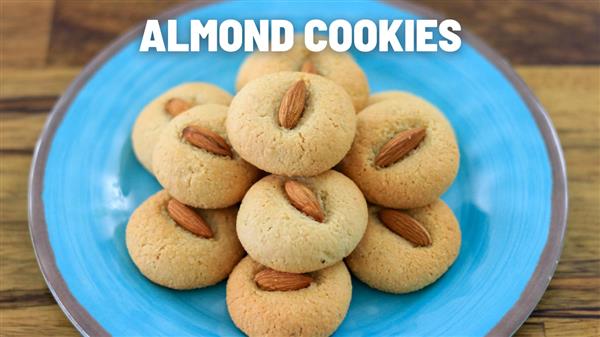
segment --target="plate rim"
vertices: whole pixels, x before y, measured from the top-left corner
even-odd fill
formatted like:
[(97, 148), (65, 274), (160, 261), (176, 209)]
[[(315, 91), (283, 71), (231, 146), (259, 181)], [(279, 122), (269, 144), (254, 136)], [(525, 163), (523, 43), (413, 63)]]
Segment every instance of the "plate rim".
[[(491, 336), (506, 336), (514, 334), (530, 315), (546, 290), (556, 269), (562, 250), (567, 223), (568, 203), (568, 193), (565, 160), (558, 136), (548, 114), (526, 84), (503, 57), (474, 34), (463, 28), (460, 34), (463, 40), (468, 43), (500, 71), (511, 84), (525, 103), (535, 122), (544, 142), (552, 171), (552, 189), (550, 223), (548, 237), (535, 269), (520, 296), (513, 305), (486, 335)], [(83, 336), (111, 336), (108, 332), (97, 322), (77, 300), (70, 291), (58, 269), (48, 235), (42, 198), (45, 168), (53, 138), (72, 102), (80, 90), (104, 63), (117, 53), (143, 31), (144, 22), (140, 22), (100, 51), (81, 71), (57, 101), (50, 113), (35, 147), (29, 176), (28, 203), (29, 232), (36, 258), (45, 281), (55, 300), (70, 321)], [(439, 19), (446, 17), (427, 7), (404, 0), (383, 2), (408, 11), (421, 16)], [(213, 3), (199, 0), (177, 5), (154, 17), (161, 21), (176, 17), (183, 13)]]

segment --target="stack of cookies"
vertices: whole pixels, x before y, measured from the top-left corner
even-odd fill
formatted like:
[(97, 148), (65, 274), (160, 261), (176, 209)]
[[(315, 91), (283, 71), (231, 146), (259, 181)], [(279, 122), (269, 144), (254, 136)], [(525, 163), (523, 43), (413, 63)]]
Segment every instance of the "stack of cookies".
[(187, 83), (171, 89), (146, 106), (137, 119), (132, 132), (134, 151), (142, 165), (152, 172), (164, 189), (146, 200), (131, 216), (126, 232), (127, 248), (138, 269), (153, 282), (174, 289), (192, 289), (213, 285), (228, 277), (226, 301), (232, 321), (249, 336), (326, 336), (332, 334), (342, 322), (349, 308), (352, 292), (350, 272), (371, 287), (390, 293), (406, 293), (420, 289), (436, 281), (456, 259), (461, 241), (459, 225), (451, 210), (439, 197), (450, 186), (458, 171), (459, 155), (453, 130), (441, 112), (423, 99), (404, 92), (389, 92), (370, 96), (366, 75), (349, 55), (328, 50), (312, 54), (299, 41), (291, 51), (284, 53), (257, 53), (248, 57), (239, 72), (235, 97), (208, 83)]

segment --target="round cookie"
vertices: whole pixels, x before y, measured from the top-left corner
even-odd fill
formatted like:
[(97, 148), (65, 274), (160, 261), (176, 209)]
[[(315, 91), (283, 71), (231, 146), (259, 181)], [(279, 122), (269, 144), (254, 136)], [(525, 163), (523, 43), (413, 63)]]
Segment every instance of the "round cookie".
[(411, 100), (420, 99), (419, 97), (409, 92), (392, 90), (393, 91), (387, 91), (381, 92), (371, 95), (368, 99), (367, 105), (365, 106), (370, 106), (377, 103), (387, 100), (394, 99)]
[(351, 279), (347, 269), (343, 262), (339, 262), (331, 267), (311, 273), (313, 281), (309, 287), (302, 289), (290, 291), (266, 291), (259, 288), (254, 281), (254, 275), (264, 268), (249, 257), (245, 257), (235, 268), (228, 279), (226, 291), (226, 300), (229, 313), (236, 326), (250, 337), (259, 336), (298, 336), (330, 336), (342, 322), (348, 310), (352, 293)]
[(328, 171), (318, 176), (294, 179), (309, 188), (315, 195), (325, 215), (323, 222), (319, 222), (293, 206), (284, 187), (287, 178), (273, 175), (263, 178), (250, 188), (240, 206), (237, 219), (237, 231), (240, 241), (250, 256), (258, 262), (275, 270), (296, 273), (308, 272), (321, 269), (336, 263), (352, 252), (360, 240), (365, 230), (367, 221), (367, 205), (361, 192), (352, 181), (337, 171)]
[(153, 158), (153, 170), (158, 181), (173, 197), (185, 204), (201, 208), (222, 208), (230, 206), (240, 201), (248, 189), (258, 177), (259, 171), (232, 151), (233, 157), (217, 154), (196, 146), (184, 137), (184, 129), (191, 127), (201, 127), (219, 135), (226, 143), (225, 120), (228, 111), (226, 106), (214, 104), (205, 104), (191, 109), (175, 117), (164, 129), (155, 147)]
[(304, 64), (308, 61), (313, 65), (317, 74), (327, 78), (344, 88), (351, 98), (356, 111), (360, 111), (366, 104), (369, 93), (367, 77), (359, 66), (348, 53), (340, 53), (327, 48), (321, 52), (313, 53), (305, 47), (303, 35), (296, 35), (294, 45), (288, 52), (256, 52), (247, 57), (241, 66), (237, 77), (236, 86), (238, 91), (251, 81), (267, 74), (285, 71), (301, 71)]
[(203, 287), (215, 284), (225, 279), (244, 254), (235, 232), (236, 208), (231, 208), (216, 210), (196, 210), (203, 218), (212, 230), (214, 236), (209, 239), (203, 238), (192, 233), (177, 224), (170, 216), (166, 208), (171, 197), (166, 191), (162, 190), (152, 196), (139, 206), (132, 214), (126, 229), (126, 244), (131, 258), (142, 274), (155, 283), (174, 289), (189, 289)]
[[(357, 132), (352, 148), (339, 166), (340, 170), (349, 177), (360, 187), (368, 201), (382, 206), (401, 209), (420, 207), (435, 201), (451, 184), (457, 174), (459, 162), (459, 152), (453, 130), (450, 124), (438, 109), (424, 100), (412, 95), (406, 95), (405, 99), (395, 99), (385, 100), (367, 107), (358, 115)], [(375, 158), (385, 144), (401, 132), (418, 127), (425, 127), (425, 136), (418, 146), (398, 161), (386, 167), (381, 167), (375, 164)]]
[(233, 97), (229, 93), (212, 84), (196, 82), (182, 84), (172, 88), (162, 94), (147, 105), (143, 109), (138, 116), (133, 127), (132, 134), (132, 143), (134, 152), (139, 161), (148, 171), (152, 171), (152, 158), (153, 150), (162, 130), (173, 117), (166, 109), (168, 102), (172, 99), (181, 99), (188, 103), (179, 106), (179, 109), (202, 104), (212, 103), (228, 105)]
[(379, 290), (392, 293), (405, 293), (418, 290), (434, 282), (445, 273), (455, 260), (459, 252), (461, 241), (461, 232), (457, 221), (451, 209), (443, 201), (439, 200), (427, 206), (404, 211), (418, 221), (429, 233), (432, 242), (430, 246), (418, 247), (392, 231), (382, 223), (378, 217), (379, 206), (369, 206), (369, 221), (364, 237), (351, 255), (346, 258), (346, 263), (354, 275), (363, 282)]
[[(271, 173), (289, 176), (313, 176), (328, 170), (339, 162), (349, 150), (356, 131), (356, 116), (348, 94), (338, 85), (320, 76), (297, 72), (281, 72), (262, 77), (248, 84), (234, 97), (229, 109), (226, 125), (229, 138), (234, 149), (246, 160), (261, 169)], [(300, 82), (304, 82), (307, 94), (303, 112), (297, 124), (291, 129), (280, 126), (278, 116), (282, 99), (288, 90)]]

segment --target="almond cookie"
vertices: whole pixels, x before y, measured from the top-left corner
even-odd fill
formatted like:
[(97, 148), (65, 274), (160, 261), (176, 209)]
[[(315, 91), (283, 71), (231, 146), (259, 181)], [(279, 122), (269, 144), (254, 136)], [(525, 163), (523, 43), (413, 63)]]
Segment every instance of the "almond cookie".
[(237, 231), (239, 239), (247, 252), (256, 261), (275, 270), (298, 273), (318, 270), (332, 265), (340, 261), (354, 249), (364, 233), (367, 221), (367, 205), (362, 193), (352, 181), (337, 171), (328, 171), (316, 177), (291, 179), (273, 175), (265, 177), (252, 186), (241, 203), (237, 221)]
[(226, 125), (229, 138), (234, 149), (247, 161), (261, 169), (271, 173), (289, 176), (313, 176), (328, 170), (339, 162), (349, 150), (355, 134), (356, 124), (356, 116), (349, 96), (340, 86), (320, 76), (297, 72), (282, 72), (262, 77), (248, 84), (234, 97), (229, 109)]
[(227, 113), (227, 106), (213, 104), (205, 104), (191, 109), (175, 117), (164, 129), (155, 148), (153, 156), (153, 170), (158, 181), (174, 198), (188, 205), (201, 208), (222, 208), (230, 206), (240, 201), (247, 190), (258, 177), (259, 171), (239, 157), (228, 144), (224, 126)]
[(386, 91), (377, 93), (370, 96), (368, 100), (367, 105), (368, 106), (387, 100), (394, 99), (411, 100), (420, 99), (419, 97), (412, 94), (408, 92), (402, 91), (390, 90), (392, 91)]
[(405, 293), (418, 290), (434, 282), (445, 273), (455, 260), (459, 252), (461, 241), (461, 232), (457, 221), (451, 209), (443, 201), (439, 200), (425, 207), (408, 210), (383, 209), (377, 206), (369, 206), (369, 220), (366, 232), (363, 238), (351, 255), (346, 258), (346, 263), (354, 275), (368, 285), (379, 290), (392, 293)]
[(230, 94), (216, 86), (208, 83), (193, 82), (179, 85), (170, 89), (144, 107), (137, 118), (132, 131), (132, 143), (134, 152), (139, 161), (148, 171), (152, 171), (152, 158), (153, 150), (162, 130), (174, 116), (194, 106), (203, 104), (212, 103), (228, 105), (233, 97)]
[(352, 179), (361, 189), (369, 202), (392, 208), (413, 208), (423, 206), (435, 201), (451, 184), (457, 174), (459, 162), (459, 152), (452, 127), (441, 112), (437, 108), (420, 98), (407, 94), (404, 99), (393, 99), (385, 100), (367, 107), (358, 115), (357, 132), (352, 148), (339, 167), (342, 172)]
[(308, 274), (293, 274), (276, 272), (266, 268), (254, 261), (249, 257), (245, 257), (235, 268), (228, 279), (226, 291), (226, 300), (229, 313), (236, 326), (250, 337), (259, 336), (267, 337), (294, 336), (330, 336), (342, 322), (348, 310), (351, 299), (352, 291), (351, 279), (347, 269), (343, 262), (339, 262), (331, 267)]
[(155, 283), (174, 289), (191, 289), (213, 285), (225, 279), (244, 254), (235, 232), (236, 207), (217, 210), (204, 210), (194, 209), (176, 201), (166, 191), (162, 190), (152, 196), (139, 206), (132, 214), (126, 229), (126, 245), (132, 260), (143, 275)]
[(238, 91), (251, 81), (267, 74), (285, 71), (302, 71), (317, 74), (329, 79), (342, 87), (350, 96), (356, 111), (360, 111), (366, 104), (369, 93), (367, 77), (359, 66), (348, 53), (340, 53), (327, 48), (323, 52), (314, 53), (305, 48), (304, 37), (300, 35), (295, 38), (294, 46), (288, 52), (256, 52), (249, 56), (241, 66), (237, 77), (236, 86)]

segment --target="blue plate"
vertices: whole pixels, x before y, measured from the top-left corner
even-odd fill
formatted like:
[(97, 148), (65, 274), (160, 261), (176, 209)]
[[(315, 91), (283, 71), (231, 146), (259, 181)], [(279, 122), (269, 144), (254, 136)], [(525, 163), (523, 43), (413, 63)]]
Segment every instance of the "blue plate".
[[(464, 242), (455, 265), (436, 283), (410, 295), (391, 295), (376, 291), (355, 280), (351, 309), (335, 335), (453, 336), (510, 335), (522, 324), (541, 297), (557, 265), (565, 224), (567, 196), (564, 164), (558, 140), (545, 112), (507, 64), (475, 37), (463, 31), (463, 46), (458, 53), (352, 53), (368, 75), (372, 92), (395, 89), (413, 92), (431, 101), (444, 112), (456, 130), (461, 153), (460, 171), (455, 182), (443, 197), (460, 221)], [(210, 288), (191, 291), (174, 291), (152, 284), (139, 273), (127, 254), (124, 237), (125, 226), (132, 211), (160, 187), (153, 177), (142, 168), (133, 155), (129, 134), (137, 114), (148, 102), (168, 88), (185, 81), (207, 81), (233, 92), (236, 73), (245, 53), (138, 53), (142, 27), (138, 27), (113, 43), (84, 69), (55, 107), (42, 136), (32, 168), (30, 191), (30, 229), (40, 266), (54, 296), (74, 325), (85, 335), (100, 336), (218, 335), (235, 336), (242, 334), (230, 321), (225, 304), (225, 282)], [(183, 24), (193, 18), (208, 19), (287, 18), (299, 29), (308, 20), (316, 17), (328, 21), (341, 17), (349, 20), (436, 17), (433, 13), (408, 3), (320, 3), (318, 12), (311, 3), (229, 2), (214, 5), (186, 4), (160, 16), (164, 19), (178, 17)], [(185, 36), (186, 25), (181, 24), (181, 34)]]

